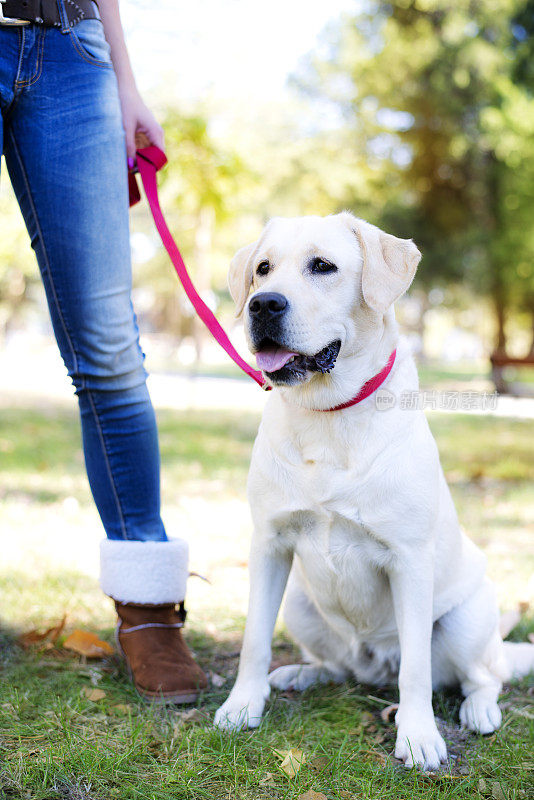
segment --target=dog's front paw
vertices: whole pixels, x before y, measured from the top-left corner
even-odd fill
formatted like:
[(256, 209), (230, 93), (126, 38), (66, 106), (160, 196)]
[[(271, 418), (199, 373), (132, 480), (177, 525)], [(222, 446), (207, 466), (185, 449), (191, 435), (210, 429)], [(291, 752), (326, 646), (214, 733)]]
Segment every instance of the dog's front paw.
[(426, 721), (414, 721), (399, 724), (395, 750), (395, 757), (404, 761), (406, 767), (418, 766), (427, 771), (433, 771), (438, 769), (441, 762), (447, 762), (447, 752), (445, 743), (437, 729), (434, 719)]
[(268, 685), (255, 691), (233, 690), (225, 702), (216, 712), (213, 725), (224, 730), (239, 730), (245, 728), (256, 728), (260, 724), (266, 700), (269, 695), (270, 690)]

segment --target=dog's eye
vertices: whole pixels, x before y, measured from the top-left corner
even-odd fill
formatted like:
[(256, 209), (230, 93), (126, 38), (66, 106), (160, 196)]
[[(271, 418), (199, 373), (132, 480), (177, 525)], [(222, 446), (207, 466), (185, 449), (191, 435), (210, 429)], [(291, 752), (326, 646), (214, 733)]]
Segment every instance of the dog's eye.
[(258, 265), (256, 269), (256, 274), (261, 275), (261, 276), (265, 275), (269, 272), (270, 266), (269, 262), (267, 261), (263, 261), (258, 264)]
[(320, 257), (316, 257), (311, 261), (310, 268), (313, 273), (317, 273), (321, 274), (334, 272), (338, 271), (336, 265), (331, 263)]

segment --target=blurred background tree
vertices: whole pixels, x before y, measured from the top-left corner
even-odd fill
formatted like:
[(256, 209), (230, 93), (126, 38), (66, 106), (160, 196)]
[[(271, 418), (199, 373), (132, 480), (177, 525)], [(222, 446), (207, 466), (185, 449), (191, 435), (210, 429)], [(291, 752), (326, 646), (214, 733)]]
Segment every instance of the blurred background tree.
[[(163, 204), (198, 287), (209, 304), (229, 322), (232, 308), (226, 288), (226, 267), (234, 251), (255, 237), (270, 215), (330, 214), (346, 207), (397, 235), (414, 238), (425, 255), (410, 295), (419, 307), (413, 327), (421, 339), (426, 312), (437, 306), (458, 309), (474, 308), (485, 349), (528, 351), (534, 320), (534, 0), (358, 0), (326, 27), (314, 48), (296, 67), (284, 96), (226, 103), (213, 97), (171, 97), (168, 80), (159, 90), (170, 164), (161, 177)], [(197, 360), (204, 356), (205, 336), (180, 290), (145, 208), (138, 208), (132, 219), (137, 306), (143, 330), (190, 342)], [(19, 323), (35, 297), (36, 274), (9, 194), (3, 185), (0, 198), (0, 333)]]
[[(453, 4), (444, 0), (378, 0), (345, 17), (329, 34), (329, 46), (308, 59), (297, 77), (297, 84), (313, 98), (330, 102), (354, 132), (357, 151), (363, 139), (369, 161), (377, 161), (380, 175), (372, 208), (362, 207), (380, 225), (400, 235), (413, 235), (425, 255), (418, 281), (428, 287), (461, 282), (492, 299), (496, 323), (495, 346), (503, 351), (506, 344), (506, 316), (514, 310), (534, 311), (534, 233), (532, 223), (534, 204), (534, 111), (532, 53), (534, 5), (531, 0), (524, 4), (515, 0), (458, 0)], [(349, 205), (357, 211), (363, 206), (357, 194)]]

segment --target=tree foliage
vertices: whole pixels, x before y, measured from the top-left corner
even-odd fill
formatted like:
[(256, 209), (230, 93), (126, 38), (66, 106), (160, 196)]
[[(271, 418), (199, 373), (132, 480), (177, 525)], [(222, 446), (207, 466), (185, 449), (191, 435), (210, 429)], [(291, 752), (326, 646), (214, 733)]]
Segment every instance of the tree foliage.
[[(305, 59), (291, 82), (299, 91), (279, 102), (256, 100), (233, 113), (205, 100), (187, 111), (175, 104), (164, 112), (169, 167), (160, 175), (162, 203), (200, 291), (213, 301), (224, 299), (225, 275), (232, 253), (257, 235), (267, 218), (276, 215), (327, 214), (347, 208), (400, 236), (414, 238), (425, 255), (417, 279), (422, 290), (453, 284), (491, 298), (496, 315), (497, 345), (504, 347), (506, 314), (532, 314), (534, 298), (534, 0), (355, 0), (354, 10), (329, 26), (315, 51)], [(136, 286), (147, 297), (145, 315), (156, 329), (170, 330), (176, 336), (191, 333), (195, 326), (144, 205), (134, 213), (134, 242), (150, 242), (135, 263)], [(25, 306), (37, 273), (26, 249), (21, 225), (11, 223), (19, 214), (3, 188), (0, 201), (0, 328)]]
[[(504, 318), (507, 308), (533, 308), (534, 295), (534, 236), (531, 221), (534, 204), (534, 111), (532, 59), (533, 3), (514, 0), (412, 0), (370, 0), (328, 33), (327, 44), (309, 58), (297, 78), (300, 87), (313, 97), (334, 104), (359, 145), (363, 139), (369, 159), (381, 162), (378, 170), (383, 181), (374, 210), (375, 221), (404, 236), (413, 235), (426, 256), (419, 280), (428, 285), (452, 281), (469, 283), (478, 292), (489, 293), (493, 299), (499, 323), (498, 344), (504, 346)], [(352, 204), (358, 212), (357, 197)]]

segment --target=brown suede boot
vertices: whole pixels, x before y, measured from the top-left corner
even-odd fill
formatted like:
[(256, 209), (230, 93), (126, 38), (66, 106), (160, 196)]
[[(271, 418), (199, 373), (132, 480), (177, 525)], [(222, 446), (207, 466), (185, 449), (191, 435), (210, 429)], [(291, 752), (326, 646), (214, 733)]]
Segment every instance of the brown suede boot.
[(191, 703), (197, 699), (199, 691), (207, 686), (206, 676), (194, 660), (182, 636), (181, 629), (185, 620), (185, 611), (182, 603), (178, 609), (172, 604), (149, 605), (125, 604), (115, 601), (119, 622), (117, 628), (117, 643), (126, 660), (136, 688), (143, 697), (168, 703)]
[(199, 691), (207, 686), (206, 677), (194, 660), (182, 637), (181, 630), (185, 619), (184, 602), (188, 573), (188, 546), (186, 541), (176, 538), (165, 541), (107, 540), (101, 542), (101, 560), (100, 583), (104, 592), (114, 600), (119, 619), (117, 631), (117, 644), (125, 657), (137, 690), (143, 697), (169, 703), (182, 703), (193, 702), (197, 699)]

